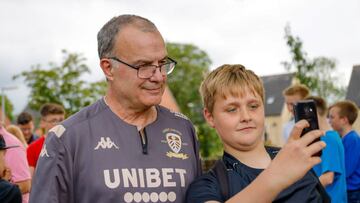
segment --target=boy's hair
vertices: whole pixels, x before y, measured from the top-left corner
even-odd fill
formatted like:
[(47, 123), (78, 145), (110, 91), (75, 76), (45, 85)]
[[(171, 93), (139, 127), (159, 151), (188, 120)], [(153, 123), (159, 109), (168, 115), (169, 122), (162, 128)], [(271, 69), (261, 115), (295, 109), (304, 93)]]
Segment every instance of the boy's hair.
[(203, 105), (208, 111), (212, 113), (214, 105), (216, 94), (221, 94), (219, 95), (225, 98), (228, 93), (234, 96), (241, 96), (244, 92), (246, 87), (255, 94), (258, 94), (261, 98), (262, 102), (264, 102), (264, 88), (261, 79), (252, 71), (247, 69), (243, 66), (239, 64), (231, 65), (226, 64), (219, 67), (208, 74), (202, 82), (199, 90), (202, 97)]
[(309, 97), (310, 92), (309, 88), (306, 86), (302, 84), (295, 84), (293, 85), (292, 85), (287, 88), (283, 91), (283, 96), (288, 96), (299, 95), (303, 98), (307, 97), (308, 95)]
[(334, 107), (338, 107), (339, 109), (339, 116), (341, 117), (345, 117), (347, 118), (350, 125), (351, 125), (356, 121), (358, 114), (358, 109), (356, 104), (352, 101), (348, 100), (344, 100), (344, 101), (337, 102), (328, 108), (330, 109)]
[(316, 106), (317, 112), (320, 116), (325, 116), (327, 112), (327, 102), (322, 98), (318, 96), (309, 96), (304, 99), (308, 100), (312, 100), (314, 101)]
[(61, 105), (53, 103), (47, 103), (45, 104), (41, 107), (40, 112), (41, 116), (44, 117), (48, 115), (52, 115), (65, 114), (65, 110), (64, 109)]
[(32, 115), (27, 112), (22, 112), (17, 118), (17, 124), (22, 125), (24, 125), (29, 123), (34, 120), (33, 119)]

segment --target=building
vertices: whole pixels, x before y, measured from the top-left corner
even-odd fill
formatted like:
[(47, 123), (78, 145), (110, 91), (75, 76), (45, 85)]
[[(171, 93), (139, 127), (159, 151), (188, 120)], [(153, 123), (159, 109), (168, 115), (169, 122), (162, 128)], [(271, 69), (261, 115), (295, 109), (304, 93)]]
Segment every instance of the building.
[[(355, 102), (360, 109), (360, 91), (359, 89), (360, 85), (360, 65), (354, 65), (353, 68), (347, 91), (346, 98), (347, 100), (351, 100)], [(353, 126), (359, 133), (360, 131), (360, 110), (359, 111), (358, 117)]]

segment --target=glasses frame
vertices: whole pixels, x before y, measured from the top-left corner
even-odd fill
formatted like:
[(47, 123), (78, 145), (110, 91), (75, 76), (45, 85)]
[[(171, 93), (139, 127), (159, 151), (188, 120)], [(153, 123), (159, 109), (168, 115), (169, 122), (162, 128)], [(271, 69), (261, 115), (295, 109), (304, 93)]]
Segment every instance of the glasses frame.
[[(139, 71), (142, 67), (141, 66), (143, 65), (137, 66), (135, 66), (128, 63), (116, 57), (108, 57), (108, 59), (111, 59), (128, 66), (129, 67), (134, 69), (137, 70), (137, 74), (138, 78), (145, 79), (151, 78), (154, 74), (154, 73), (149, 77), (140, 77), (139, 75)], [(150, 65), (160, 69), (160, 73), (161, 71), (161, 66), (166, 65), (173, 63), (174, 65), (174, 67), (167, 73), (165, 74), (167, 75), (171, 73), (174, 69), (177, 63), (178, 62), (173, 59), (169, 57), (165, 58), (171, 61), (166, 63), (165, 63), (159, 66), (157, 65)]]

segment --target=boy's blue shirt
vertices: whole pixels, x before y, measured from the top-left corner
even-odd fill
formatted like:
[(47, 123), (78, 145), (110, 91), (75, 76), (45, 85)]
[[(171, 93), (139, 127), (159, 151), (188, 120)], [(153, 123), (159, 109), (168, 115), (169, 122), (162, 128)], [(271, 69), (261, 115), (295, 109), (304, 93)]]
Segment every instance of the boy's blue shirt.
[[(318, 181), (314, 173), (308, 172), (303, 178), (281, 192), (274, 201), (275, 202), (301, 203), (306, 202), (322, 202), (322, 198), (316, 188)], [(224, 151), (223, 160), (227, 169), (230, 196), (233, 196), (242, 190), (252, 182), (263, 170), (249, 167), (239, 161), (231, 155), (225, 152)], [(223, 202), (227, 200), (222, 196), (219, 183), (213, 171), (209, 171), (195, 180), (189, 187), (187, 194), (186, 202), (201, 203), (212, 200)], [(266, 149), (272, 159), (276, 156), (277, 151)]]

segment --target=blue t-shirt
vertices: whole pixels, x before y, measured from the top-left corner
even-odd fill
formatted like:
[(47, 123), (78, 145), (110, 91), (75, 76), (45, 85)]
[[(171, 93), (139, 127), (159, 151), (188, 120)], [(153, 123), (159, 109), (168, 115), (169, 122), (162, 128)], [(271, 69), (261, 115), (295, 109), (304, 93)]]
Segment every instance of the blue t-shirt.
[(345, 153), (345, 162), (346, 172), (347, 190), (360, 190), (360, 139), (359, 135), (355, 130), (351, 131), (341, 139), (344, 147)]
[[(314, 203), (323, 202), (322, 197), (317, 189), (317, 184), (320, 184), (314, 173), (308, 172), (304, 177), (292, 185), (282, 191), (273, 202), (278, 203)], [(232, 197), (245, 188), (264, 170), (262, 169), (253, 168), (244, 164), (228, 153), (224, 152), (223, 161), (227, 169), (227, 173), (229, 188), (229, 196)], [(187, 192), (186, 198), (186, 202), (197, 203), (202, 203), (207, 201), (211, 201), (225, 202), (228, 198), (223, 196), (221, 192), (220, 185), (215, 173), (211, 170), (210, 171), (199, 177), (191, 184)], [(276, 156), (277, 151), (267, 148), (268, 153), (272, 159)]]
[(347, 203), (346, 186), (345, 161), (344, 154), (344, 149), (340, 135), (335, 131), (326, 131), (325, 135), (320, 139), (326, 143), (326, 148), (322, 152), (322, 157), (321, 155), (322, 162), (314, 167), (313, 169), (318, 176), (322, 176), (321, 175), (327, 172), (334, 172), (334, 178), (333, 183), (329, 185), (325, 188), (330, 197), (332, 202), (341, 203)]

